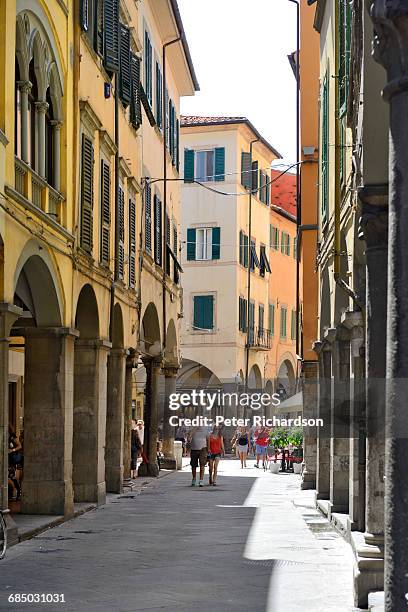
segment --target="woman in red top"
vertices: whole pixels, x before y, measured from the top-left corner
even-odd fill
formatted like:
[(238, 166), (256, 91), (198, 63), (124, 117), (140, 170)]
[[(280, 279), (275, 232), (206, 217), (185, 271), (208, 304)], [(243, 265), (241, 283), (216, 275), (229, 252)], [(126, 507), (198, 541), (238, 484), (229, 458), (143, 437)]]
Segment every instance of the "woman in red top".
[(212, 432), (208, 437), (207, 444), (209, 455), (209, 485), (216, 486), (216, 481), (218, 465), (221, 455), (225, 453), (223, 439), (220, 428), (215, 425)]

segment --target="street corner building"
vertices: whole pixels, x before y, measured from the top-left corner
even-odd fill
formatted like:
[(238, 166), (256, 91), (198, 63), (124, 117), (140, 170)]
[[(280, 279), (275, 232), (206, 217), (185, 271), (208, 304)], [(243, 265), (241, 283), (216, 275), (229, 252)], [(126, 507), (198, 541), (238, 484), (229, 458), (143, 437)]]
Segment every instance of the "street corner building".
[[(315, 277), (318, 285), (314, 317), (317, 322), (315, 340), (310, 336), (304, 347), (309, 352), (318, 372), (303, 383), (309, 387), (304, 410), (314, 411), (324, 420), (325, 426), (305, 435), (305, 487), (316, 487), (317, 506), (351, 543), (355, 558), (354, 584), (356, 605), (365, 608), (372, 603), (371, 593), (385, 590), (384, 609), (393, 612), (405, 609), (407, 591), (407, 526), (405, 521), (408, 480), (405, 466), (408, 455), (406, 416), (406, 383), (408, 368), (406, 348), (408, 306), (405, 281), (407, 270), (406, 163), (407, 71), (406, 67), (408, 8), (401, 2), (371, 2), (369, 8), (362, 2), (310, 0), (301, 3), (300, 85), (301, 101), (302, 198), (304, 172), (318, 173), (316, 198), (302, 200), (302, 210), (316, 211), (306, 223), (315, 224), (316, 244), (309, 247), (315, 256), (302, 272)], [(308, 257), (306, 242), (299, 248), (301, 257)], [(316, 125), (314, 136), (305, 132)], [(307, 114), (312, 100), (313, 114)], [(304, 285), (302, 299), (307, 302)]]
[[(194, 95), (198, 85), (176, 1), (62, 0), (3, 0), (0, 7), (1, 40), (0, 45), (0, 319), (1, 323), (0, 394), (0, 508), (6, 514), (11, 541), (17, 537), (12, 512), (72, 516), (75, 502), (105, 503), (106, 492), (121, 492), (130, 468), (130, 421), (137, 416), (145, 419), (145, 450), (148, 461), (139, 468), (143, 474), (156, 475), (157, 405), (158, 379), (162, 376), (170, 393), (180, 362), (181, 267), (179, 262), (180, 190), (179, 178), (179, 133), (180, 97)], [(24, 460), (21, 503), (8, 501), (8, 467), (9, 429), (22, 441)], [(143, 402), (136, 383), (136, 369), (144, 371)]]
[[(295, 393), (297, 373), (295, 344), (296, 176), (271, 167), (273, 162), (280, 160), (280, 155), (246, 117), (218, 116), (181, 116), (181, 145), (184, 182), (182, 188), (182, 253), (184, 308), (181, 336), (182, 364), (177, 383), (179, 389), (205, 388), (222, 389), (237, 392), (245, 388), (271, 395), (281, 388), (287, 398)], [(243, 405), (216, 408), (224, 416), (243, 416)], [(269, 418), (275, 409), (272, 404), (262, 409)]]

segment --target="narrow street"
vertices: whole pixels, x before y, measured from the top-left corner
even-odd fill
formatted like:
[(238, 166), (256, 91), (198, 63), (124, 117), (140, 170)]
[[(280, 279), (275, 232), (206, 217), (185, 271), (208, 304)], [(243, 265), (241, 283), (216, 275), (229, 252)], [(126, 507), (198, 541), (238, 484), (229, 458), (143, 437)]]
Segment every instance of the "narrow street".
[(300, 477), (292, 474), (273, 475), (253, 468), (252, 459), (242, 471), (237, 460), (225, 460), (221, 463), (217, 487), (191, 488), (188, 465), (183, 471), (166, 475), (137, 492), (112, 497), (106, 505), (10, 549), (0, 565), (1, 610), (61, 610), (61, 604), (10, 604), (7, 599), (11, 593), (65, 593), (64, 610), (114, 611), (151, 610), (185, 610), (190, 612), (253, 610), (257, 612), (281, 610), (311, 612), (344, 612), (352, 610), (352, 554), (347, 544), (314, 509), (312, 492), (300, 491)]

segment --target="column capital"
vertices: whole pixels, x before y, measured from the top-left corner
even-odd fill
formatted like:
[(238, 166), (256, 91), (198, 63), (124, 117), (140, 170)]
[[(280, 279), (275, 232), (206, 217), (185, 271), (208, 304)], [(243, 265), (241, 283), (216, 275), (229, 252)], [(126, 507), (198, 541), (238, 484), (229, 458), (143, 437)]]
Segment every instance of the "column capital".
[(106, 340), (100, 339), (88, 339), (79, 337), (76, 341), (76, 345), (80, 348), (91, 348), (103, 350), (110, 351), (112, 347), (112, 343)]
[(7, 339), (10, 334), (10, 331), (12, 326), (22, 313), (23, 311), (22, 309), (10, 303), (0, 302), (0, 338)]
[(166, 378), (176, 378), (178, 374), (180, 367), (176, 365), (169, 365), (163, 364), (162, 369), (164, 374)]
[(49, 107), (49, 104), (45, 101), (36, 101), (35, 103), (35, 107), (38, 113), (40, 113), (45, 114), (47, 111)]
[(383, 91), (383, 98), (388, 101), (395, 95), (408, 90), (408, 5), (401, 0), (369, 0), (370, 12), (374, 27), (373, 55), (375, 60), (386, 69), (388, 81)]
[(136, 368), (137, 366), (138, 361), (139, 357), (139, 353), (134, 349), (129, 347), (126, 362), (126, 367), (131, 368)]
[(337, 332), (337, 328), (327, 328), (324, 333), (324, 343), (323, 350), (331, 350), (330, 346), (336, 339)]
[(156, 357), (144, 355), (141, 359), (145, 367), (147, 367), (151, 366), (152, 368), (159, 369), (162, 367), (162, 358), (159, 356), (154, 356)]
[(324, 342), (320, 340), (316, 340), (312, 345), (312, 349), (318, 356), (321, 352), (323, 347)]
[(29, 81), (20, 80), (22, 81), (18, 81), (17, 84), (19, 88), (22, 93), (30, 93), (30, 92), (32, 88), (32, 83)]
[(50, 123), (54, 130), (60, 130), (63, 125), (63, 122), (59, 120), (51, 120)]
[(350, 330), (354, 328), (359, 328), (357, 327), (364, 328), (364, 323), (363, 316), (361, 311), (347, 311), (342, 314), (341, 320), (341, 324), (346, 328)]
[(388, 184), (381, 186), (368, 186), (364, 187), (359, 190), (359, 197), (362, 207), (358, 230), (359, 238), (365, 240), (368, 249), (386, 249), (388, 246)]

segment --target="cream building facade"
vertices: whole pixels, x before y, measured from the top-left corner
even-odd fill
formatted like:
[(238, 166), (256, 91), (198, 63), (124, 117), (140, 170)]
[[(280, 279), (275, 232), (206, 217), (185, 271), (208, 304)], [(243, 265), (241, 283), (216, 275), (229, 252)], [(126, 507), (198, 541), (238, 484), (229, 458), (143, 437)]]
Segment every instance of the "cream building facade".
[[(271, 330), (271, 309), (269, 288), (271, 280), (270, 253), (270, 199), (271, 163), (281, 156), (261, 135), (245, 117), (183, 117), (181, 134), (182, 168), (184, 179), (182, 194), (182, 244), (183, 290), (184, 300), (181, 343), (183, 364), (177, 383), (187, 388), (200, 386), (245, 385), (253, 389), (274, 390), (276, 368), (271, 367), (273, 337), (275, 330)], [(248, 313), (248, 281), (250, 277), (250, 308)], [(249, 228), (249, 206), (251, 206), (251, 228)], [(248, 277), (248, 262), (252, 271)]]

